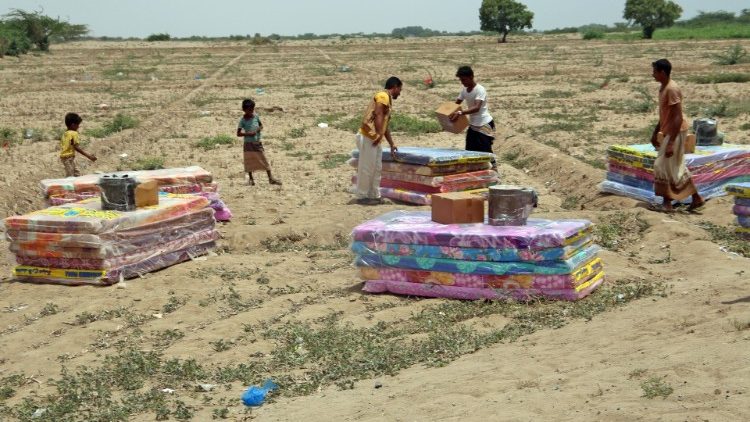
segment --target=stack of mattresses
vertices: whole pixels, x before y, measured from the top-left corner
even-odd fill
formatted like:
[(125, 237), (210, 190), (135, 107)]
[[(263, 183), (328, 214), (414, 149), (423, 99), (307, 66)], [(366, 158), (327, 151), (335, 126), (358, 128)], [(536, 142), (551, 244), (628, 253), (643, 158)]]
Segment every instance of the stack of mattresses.
[[(218, 185), (213, 182), (213, 177), (211, 173), (198, 166), (193, 167), (137, 171), (126, 171), (111, 173), (120, 176), (127, 175), (134, 178), (139, 182), (145, 182), (151, 180), (157, 181), (160, 191), (177, 194), (194, 194), (203, 196), (211, 201), (211, 207), (217, 211), (215, 216), (218, 221), (229, 221), (231, 217), (231, 212), (218, 195)], [(96, 174), (58, 179), (46, 179), (41, 181), (41, 187), (48, 204), (52, 206), (75, 202), (99, 196), (100, 189), (97, 185), (100, 175)]]
[(490, 299), (511, 298), (523, 300), (535, 297), (574, 300), (587, 296), (604, 281), (602, 262), (598, 255), (600, 248), (593, 244), (590, 221), (583, 220), (557, 220), (529, 219), (526, 226), (493, 226), (479, 223), (475, 224), (445, 225), (433, 222), (429, 212), (394, 211), (360, 225), (352, 231), (352, 249), (356, 254), (356, 264), (365, 283), (365, 291), (376, 293), (387, 292), (404, 295), (466, 299)]
[(726, 188), (727, 192), (735, 198), (735, 203), (733, 208), (733, 212), (737, 217), (737, 222), (739, 226), (736, 230), (737, 235), (744, 240), (750, 241), (750, 183), (739, 183), (735, 184), (731, 184)]
[[(685, 162), (693, 177), (693, 181), (700, 194), (705, 198), (709, 198), (726, 195), (725, 187), (729, 184), (750, 181), (750, 145), (726, 145), (714, 146), (697, 146), (695, 153), (685, 155)], [(608, 147), (608, 164), (607, 179), (599, 186), (602, 191), (653, 203), (661, 203), (663, 198), (654, 195), (654, 162), (657, 156), (653, 146), (648, 144), (626, 146), (616, 145)]]
[[(491, 162), (494, 158), (494, 154), (461, 150), (414, 147), (400, 147), (394, 158), (386, 147), (383, 152), (383, 168), (380, 186), (381, 196), (410, 204), (427, 205), (431, 204), (431, 195), (437, 193), (464, 191), (486, 192), (487, 187), (499, 183), (499, 178), (496, 172), (491, 169)], [(352, 153), (351, 165), (356, 168), (358, 164), (358, 150)], [(356, 175), (352, 181), (356, 184)]]
[(102, 210), (98, 197), (52, 207), (24, 215), (10, 217), (5, 220), (6, 236), (18, 264), (14, 269), (14, 277), (18, 280), (67, 284), (93, 284), (106, 285), (164, 268), (206, 253), (215, 247), (219, 235), (215, 228), (214, 210), (209, 206), (209, 200), (200, 196), (161, 193), (159, 205), (141, 208), (128, 212)]

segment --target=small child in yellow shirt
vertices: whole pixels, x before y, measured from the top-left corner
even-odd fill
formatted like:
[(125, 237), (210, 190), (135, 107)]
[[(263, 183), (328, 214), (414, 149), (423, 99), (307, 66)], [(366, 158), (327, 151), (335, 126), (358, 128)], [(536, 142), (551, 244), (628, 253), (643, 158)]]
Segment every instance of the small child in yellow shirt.
[(77, 152), (94, 162), (98, 159), (94, 156), (82, 150), (79, 145), (80, 141), (78, 129), (83, 119), (77, 113), (68, 113), (65, 117), (65, 122), (67, 129), (61, 139), (60, 159), (63, 164), (65, 171), (65, 177), (77, 177), (81, 175), (75, 165), (75, 156)]

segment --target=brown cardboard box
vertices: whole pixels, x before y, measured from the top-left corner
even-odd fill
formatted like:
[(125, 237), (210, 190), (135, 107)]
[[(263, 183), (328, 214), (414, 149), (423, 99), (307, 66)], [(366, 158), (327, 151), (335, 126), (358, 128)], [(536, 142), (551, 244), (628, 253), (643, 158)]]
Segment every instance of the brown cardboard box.
[(484, 222), (484, 198), (465, 192), (452, 192), (452, 193), (431, 194), (432, 206), (432, 221), (443, 224), (455, 224), (478, 223)]
[(460, 115), (456, 121), (450, 121), (449, 116), (456, 111), (460, 109), (460, 105), (452, 102), (447, 102), (440, 105), (440, 106), (436, 111), (437, 118), (443, 129), (445, 131), (458, 134), (464, 131), (469, 125), (468, 117), (465, 115)]
[(135, 202), (137, 208), (149, 206), (158, 205), (159, 201), (158, 197), (159, 189), (157, 181), (151, 180), (144, 182), (138, 184), (135, 189)]
[[(696, 134), (688, 134), (685, 139), (684, 148), (685, 153), (694, 153), (696, 148)], [(658, 132), (657, 137), (657, 143), (660, 147), (665, 137), (665, 136), (662, 132)]]
[(696, 143), (696, 135), (692, 134), (688, 134), (686, 138), (685, 143), (685, 153), (695, 153)]

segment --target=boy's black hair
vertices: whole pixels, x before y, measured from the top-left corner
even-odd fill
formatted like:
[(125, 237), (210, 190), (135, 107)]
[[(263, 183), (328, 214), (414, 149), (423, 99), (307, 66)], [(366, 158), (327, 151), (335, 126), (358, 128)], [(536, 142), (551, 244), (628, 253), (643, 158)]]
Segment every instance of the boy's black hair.
[(653, 68), (658, 71), (664, 71), (667, 76), (671, 75), (672, 66), (670, 62), (665, 58), (653, 62), (652, 65)]
[(253, 100), (249, 99), (245, 99), (242, 103), (242, 109), (244, 110), (248, 108), (253, 108), (255, 107), (255, 103)]
[(403, 85), (402, 81), (397, 77), (393, 76), (392, 76), (386, 81), (385, 85), (385, 89), (390, 89), (396, 87), (402, 87)]
[(81, 116), (76, 113), (67, 113), (65, 116), (65, 123), (66, 127), (70, 128), (73, 124), (79, 124), (83, 121), (82, 120)]
[(458, 77), (473, 77), (474, 75), (473, 69), (469, 66), (463, 66), (459, 67), (455, 76)]

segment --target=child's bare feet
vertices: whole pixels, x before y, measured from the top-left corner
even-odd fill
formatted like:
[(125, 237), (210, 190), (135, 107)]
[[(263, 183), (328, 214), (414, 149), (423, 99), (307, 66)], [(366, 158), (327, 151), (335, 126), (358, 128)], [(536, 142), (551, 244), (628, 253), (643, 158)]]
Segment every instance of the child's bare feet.
[(253, 179), (249, 179), (248, 181), (248, 185), (251, 186), (255, 186), (255, 183)]
[(271, 185), (282, 185), (282, 182), (276, 179), (272, 178), (268, 180)]

